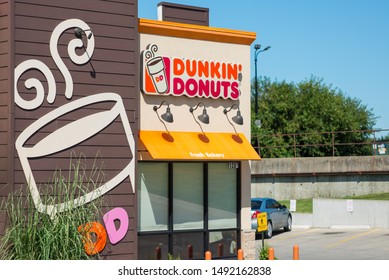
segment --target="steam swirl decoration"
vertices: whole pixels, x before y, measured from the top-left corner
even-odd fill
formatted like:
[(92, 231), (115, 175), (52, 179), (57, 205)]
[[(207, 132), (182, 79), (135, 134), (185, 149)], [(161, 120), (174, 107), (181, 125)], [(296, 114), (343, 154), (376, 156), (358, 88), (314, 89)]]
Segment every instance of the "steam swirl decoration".
[[(94, 36), (88, 36), (92, 33), (89, 26), (84, 21), (77, 19), (68, 19), (57, 25), (52, 34), (50, 40), (50, 52), (53, 60), (63, 76), (65, 81), (65, 96), (67, 99), (71, 99), (73, 94), (73, 79), (68, 69), (59, 54), (58, 49), (58, 42), (63, 33), (69, 29), (74, 28), (81, 28), (85, 34), (88, 41), (88, 43), (84, 53), (80, 55), (76, 53), (76, 50), (83, 47), (83, 41), (79, 38), (74, 38), (69, 42), (67, 50), (69, 57), (74, 64), (81, 65), (85, 64), (89, 61), (93, 54), (95, 46)], [(32, 110), (37, 108), (42, 105), (45, 97), (43, 82), (35, 78), (28, 78), (24, 84), (26, 88), (30, 90), (35, 88), (36, 94), (35, 98), (28, 100), (23, 99), (19, 93), (17, 85), (19, 80), (24, 73), (31, 70), (38, 70), (45, 76), (48, 85), (47, 102), (51, 104), (55, 101), (56, 95), (56, 83), (52, 72), (47, 65), (40, 61), (35, 59), (30, 59), (21, 63), (15, 68), (14, 73), (15, 77), (14, 81), (14, 100), (17, 105), (23, 109), (28, 110)]]
[(158, 46), (154, 44), (147, 46), (147, 50), (144, 52), (144, 56), (146, 59), (147, 60), (151, 59), (151, 58), (155, 57), (156, 53), (158, 50)]

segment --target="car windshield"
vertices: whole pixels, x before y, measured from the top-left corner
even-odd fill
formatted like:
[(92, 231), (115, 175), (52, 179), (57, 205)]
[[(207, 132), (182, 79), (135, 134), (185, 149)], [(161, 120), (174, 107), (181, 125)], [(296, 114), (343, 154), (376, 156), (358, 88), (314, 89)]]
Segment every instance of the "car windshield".
[(251, 201), (251, 209), (259, 209), (261, 207), (262, 201)]

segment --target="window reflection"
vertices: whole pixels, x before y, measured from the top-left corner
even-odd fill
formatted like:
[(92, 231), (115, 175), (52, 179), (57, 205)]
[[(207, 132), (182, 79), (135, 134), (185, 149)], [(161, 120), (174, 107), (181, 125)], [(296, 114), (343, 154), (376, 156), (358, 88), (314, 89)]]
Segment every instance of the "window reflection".
[(212, 253), (212, 257), (224, 257), (233, 256), (237, 254), (237, 231), (213, 231), (209, 233), (209, 249)]
[(178, 256), (182, 259), (204, 259), (204, 232), (198, 233), (182, 233), (173, 235), (173, 254), (176, 258)]
[(138, 259), (143, 260), (157, 260), (161, 259), (164, 260), (168, 259), (169, 248), (168, 245), (168, 235), (142, 235), (138, 237)]

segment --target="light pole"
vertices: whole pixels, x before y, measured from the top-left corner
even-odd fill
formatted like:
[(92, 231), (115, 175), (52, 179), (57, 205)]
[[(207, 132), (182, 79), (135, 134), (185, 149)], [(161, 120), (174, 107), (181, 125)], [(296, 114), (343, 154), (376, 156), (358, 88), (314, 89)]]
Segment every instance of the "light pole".
[(255, 52), (254, 56), (255, 66), (255, 105), (255, 112), (256, 124), (258, 120), (258, 85), (257, 68), (257, 58), (259, 54), (260, 53), (268, 50), (272, 47), (270, 46), (268, 46), (261, 50), (261, 45), (259, 44), (255, 44), (254, 46)]
[[(259, 127), (261, 122), (258, 118), (258, 86), (257, 67), (257, 58), (259, 53), (266, 51), (272, 47), (270, 46), (268, 46), (261, 50), (261, 45), (259, 44), (255, 44), (254, 47), (255, 51), (254, 55), (255, 67), (255, 110), (255, 124), (258, 128)], [(258, 136), (256, 136), (254, 145), (257, 150), (258, 154), (261, 155), (258, 141)]]

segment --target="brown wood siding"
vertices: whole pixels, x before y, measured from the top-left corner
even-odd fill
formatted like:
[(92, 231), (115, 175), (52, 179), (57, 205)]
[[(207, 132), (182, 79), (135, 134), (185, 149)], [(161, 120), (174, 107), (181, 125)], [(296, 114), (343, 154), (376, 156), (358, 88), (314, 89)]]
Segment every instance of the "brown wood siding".
[[(9, 40), (8, 13), (9, 13), (9, 3), (6, 1), (0, 1), (0, 188), (6, 184), (8, 171), (8, 156), (9, 146), (8, 142), (9, 130), (8, 123), (9, 119), (9, 107), (7, 94), (8, 94), (8, 68), (9, 46), (8, 48)], [(1, 220), (0, 222), (0, 229), (1, 227)]]
[[(137, 130), (139, 85), (138, 87), (138, 58), (139, 48), (137, 24), (138, 20), (137, 12), (138, 6), (136, 0), (67, 0), (21, 0), (15, 1), (14, 14), (14, 54), (15, 67), (28, 59), (37, 59), (47, 65), (53, 74), (56, 82), (57, 92), (54, 103), (50, 104), (45, 100), (39, 108), (27, 111), (14, 105), (15, 125), (14, 132), (15, 140), (27, 126), (56, 108), (83, 97), (106, 92), (118, 93), (122, 98), (136, 141)], [(107, 179), (114, 177), (135, 156), (131, 154), (120, 119), (117, 119), (98, 134), (71, 148), (42, 158), (29, 159), (35, 180), (43, 185), (48, 182), (57, 169), (67, 175), (70, 159), (81, 157), (88, 171), (93, 165), (98, 155), (97, 165), (103, 164)], [(89, 25), (92, 30), (95, 41), (95, 47), (91, 62), (81, 66), (73, 63), (67, 53), (68, 42), (75, 38), (73, 28), (65, 32), (60, 38), (57, 49), (73, 79), (73, 96), (71, 100), (66, 99), (64, 95), (66, 84), (63, 76), (52, 59), (49, 49), (50, 37), (55, 27), (64, 20), (72, 18), (81, 19)], [(110, 244), (108, 239), (106, 248), (102, 253), (104, 259), (137, 259), (136, 197), (128, 177), (124, 182), (106, 194), (106, 198), (109, 203), (106, 212), (116, 207), (123, 207), (129, 215), (130, 225), (127, 235), (122, 241), (114, 245)], [(26, 142), (24, 146), (32, 146), (57, 129), (92, 113), (111, 109), (112, 103), (104, 102), (71, 112), (44, 127)], [(32, 76), (39, 79), (47, 89), (46, 78), (38, 71), (32, 70), (24, 73), (18, 82), (19, 93), (26, 99), (33, 97), (35, 92), (24, 88), (24, 81)], [(14, 168), (14, 176), (15, 184), (26, 184), (21, 164), (16, 154)], [(90, 73), (93, 68), (97, 72), (94, 78)], [(2, 114), (0, 112), (0, 128)]]
[(184, 5), (171, 3), (162, 2), (158, 4), (158, 8), (162, 8), (163, 12), (162, 13), (162, 20), (167, 21), (183, 23), (199, 25), (205, 26), (209, 26), (209, 8), (204, 8), (193, 6)]
[(9, 68), (8, 64), (9, 52), (9, 29), (8, 25), (9, 19), (9, 5), (8, 1), (0, 1), (0, 175), (0, 188), (6, 184), (8, 171), (8, 167), (9, 145), (8, 141), (9, 133), (9, 126), (8, 124), (9, 120), (8, 87), (8, 72)]
[[(9, 161), (13, 157), (13, 153), (9, 141), (11, 135), (10, 128), (10, 107), (9, 88), (10, 90), (9, 81), (9, 71), (10, 67), (9, 63), (10, 51), (10, 27), (8, 26), (10, 21), (10, 2), (2, 0), (0, 3), (0, 206), (10, 189), (11, 186), (7, 185), (11, 172), (10, 167), (11, 165)], [(5, 227), (5, 212), (0, 212), (0, 236), (4, 235)]]

